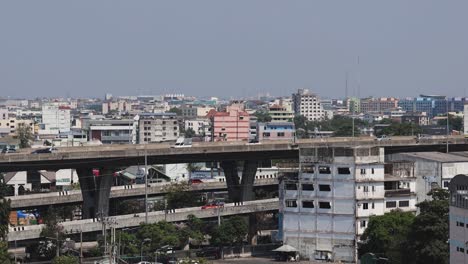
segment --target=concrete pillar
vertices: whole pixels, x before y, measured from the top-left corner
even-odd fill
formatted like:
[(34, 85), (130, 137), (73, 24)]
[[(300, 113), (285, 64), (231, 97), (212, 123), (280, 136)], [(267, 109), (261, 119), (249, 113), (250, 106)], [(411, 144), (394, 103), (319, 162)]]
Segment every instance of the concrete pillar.
[(248, 241), (249, 241), (251, 245), (257, 245), (257, 238), (258, 238), (257, 234), (258, 230), (257, 223), (257, 215), (254, 213), (250, 214), (249, 213), (248, 219), (249, 217), (249, 226)]
[(241, 192), (239, 184), (239, 179), (238, 174), (237, 165), (236, 161), (222, 161), (219, 166), (223, 169), (226, 180), (229, 198), (234, 202), (240, 202), (241, 200)]
[(99, 171), (99, 176), (93, 176), (93, 168), (80, 168), (76, 170), (78, 175), (81, 190), (83, 199), (82, 214), (82, 219), (94, 218), (98, 216), (105, 217), (109, 215), (109, 207), (110, 191), (112, 186), (113, 180), (113, 170), (105, 168), (101, 168)]
[(249, 201), (254, 200), (255, 197), (254, 192), (254, 185), (255, 177), (258, 166), (258, 162), (257, 161), (245, 160), (244, 163), (241, 184), (241, 197), (242, 201)]
[(254, 199), (254, 192), (253, 192), (256, 170), (257, 172), (258, 162), (254, 160), (255, 161), (245, 160), (244, 164), (241, 183), (239, 181), (238, 170), (236, 161), (221, 161), (220, 165), (224, 172), (228, 189), (228, 194), (230, 198), (233, 202), (249, 201)]
[(96, 215), (95, 201), (96, 197), (95, 198), (96, 192), (96, 185), (95, 178), (92, 172), (92, 168), (79, 168), (76, 170), (78, 176), (82, 195), (83, 199), (82, 212), (82, 219), (94, 218)]

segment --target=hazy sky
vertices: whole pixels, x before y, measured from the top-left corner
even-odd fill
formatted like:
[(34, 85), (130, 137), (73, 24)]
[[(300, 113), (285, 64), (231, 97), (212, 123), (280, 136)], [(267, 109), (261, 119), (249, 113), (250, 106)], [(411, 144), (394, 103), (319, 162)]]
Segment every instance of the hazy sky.
[(118, 95), (155, 94), (177, 92), (200, 96), (249, 96), (268, 92), (274, 95), (288, 95), (299, 88), (306, 87), (325, 97), (340, 97), (344, 95), (346, 72), (349, 72), (349, 96), (356, 92), (360, 78), (360, 96), (412, 96), (421, 93), (435, 93), (463, 96), (468, 87), (468, 1), (413, 0), (369, 1), (350, 0), (336, 1), (287, 1), (259, 0), (211, 1), (155, 1), (104, 1), (94, 0), (84, 1), (0, 1), (0, 96), (24, 97), (43, 96), (103, 96), (106, 92)]

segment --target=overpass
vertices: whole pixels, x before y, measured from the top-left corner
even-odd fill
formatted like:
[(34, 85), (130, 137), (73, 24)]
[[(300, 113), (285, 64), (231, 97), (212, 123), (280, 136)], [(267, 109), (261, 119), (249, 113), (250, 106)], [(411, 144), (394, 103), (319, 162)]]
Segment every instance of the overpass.
[[(112, 145), (85, 147), (61, 148), (57, 153), (31, 154), (27, 151), (16, 153), (0, 155), (0, 172), (27, 170), (39, 170), (44, 169), (53, 170), (67, 168), (76, 168), (81, 188), (83, 204), (83, 218), (92, 218), (96, 216), (96, 212), (102, 212), (106, 216), (109, 211), (109, 204), (112, 182), (112, 174), (115, 169), (124, 166), (145, 164), (145, 160), (150, 164), (181, 163), (215, 161), (219, 161), (226, 177), (229, 196), (233, 201), (248, 201), (253, 199), (254, 178), (259, 161), (275, 159), (299, 159), (299, 149), (311, 147), (346, 147), (369, 146), (384, 147), (388, 153), (415, 151), (433, 151), (444, 150), (448, 141), (453, 150), (467, 150), (467, 140), (463, 136), (435, 137), (421, 141), (409, 137), (395, 137), (387, 141), (378, 141), (370, 137), (311, 139), (300, 140), (296, 142), (286, 141), (268, 141), (257, 144), (250, 144), (243, 142), (213, 142), (195, 143), (191, 148), (173, 148), (168, 144), (120, 145)], [(241, 182), (238, 178), (238, 161), (243, 161), (242, 176)], [(99, 177), (92, 177), (92, 168), (99, 168), (103, 174)]]
[[(246, 214), (260, 212), (277, 211), (279, 207), (279, 202), (277, 198), (269, 199), (245, 202), (241, 205), (230, 204), (226, 204), (223, 208), (203, 209), (196, 207), (176, 209), (172, 213), (167, 213), (163, 211), (148, 212), (148, 223), (155, 223), (164, 220), (170, 222), (176, 222), (185, 221), (190, 214), (194, 215), (199, 218), (214, 218), (220, 216), (226, 216)], [(94, 217), (93, 219), (87, 219), (60, 223), (60, 226), (63, 227), (63, 231), (69, 234), (85, 233), (102, 231), (103, 223)], [(44, 224), (39, 225), (12, 227), (9, 228), (8, 241), (16, 241), (38, 239)], [(119, 229), (138, 226), (145, 221), (145, 212), (139, 214), (123, 215), (106, 218), (106, 221), (114, 223), (113, 227)]]
[[(81, 190), (71, 190), (73, 191), (61, 192), (55, 192), (6, 197), (11, 200), (11, 207), (13, 210), (27, 208), (61, 204), (79, 203), (83, 202)], [(139, 185), (116, 186), (111, 188), (110, 199), (116, 198), (143, 197), (145, 194), (144, 184), (137, 184)], [(203, 192), (208, 191), (217, 191), (226, 190), (227, 188), (226, 182), (205, 182), (207, 183), (202, 183), (190, 185), (190, 190), (193, 191)], [(147, 190), (149, 196), (160, 195), (166, 194), (166, 187), (172, 183), (149, 183)], [(276, 178), (268, 178), (266, 179), (256, 179), (253, 185), (258, 187), (274, 185), (278, 183)]]

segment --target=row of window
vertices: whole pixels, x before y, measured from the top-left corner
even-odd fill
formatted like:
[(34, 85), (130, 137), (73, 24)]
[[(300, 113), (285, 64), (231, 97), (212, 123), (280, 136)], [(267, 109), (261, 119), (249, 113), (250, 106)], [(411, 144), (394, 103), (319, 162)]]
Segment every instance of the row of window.
[[(151, 121), (144, 121), (143, 124), (146, 125), (150, 125), (151, 123)], [(177, 121), (173, 121), (173, 123), (175, 126), (178, 122)], [(165, 123), (166, 125), (166, 121), (162, 121), (163, 126)]]
[[(396, 208), (397, 206), (397, 201), (387, 201), (386, 204), (386, 208)], [(409, 201), (407, 200), (405, 201), (399, 201), (398, 203), (398, 207), (409, 207)]]
[[(269, 132), (264, 132), (263, 135), (263, 137), (270, 137), (271, 135), (271, 133)], [(280, 137), (284, 137), (285, 135), (285, 133), (283, 132), (277, 132), (277, 136)]]
[[(315, 200), (303, 200), (302, 203), (302, 208), (315, 208), (314, 201)], [(331, 202), (327, 201), (319, 201), (318, 204), (318, 208), (323, 209), (331, 209)], [(297, 200), (286, 200), (285, 203), (286, 207), (291, 208), (297, 208)]]
[[(461, 247), (457, 247), (456, 249), (458, 253), (459, 252), (464, 253), (465, 251), (465, 249)], [(468, 250), (467, 253), (468, 255)]]
[[(363, 192), (369, 192), (369, 186), (362, 186), (363, 188)], [(374, 192), (376, 191), (376, 186), (371, 186), (371, 191)], [(361, 188), (361, 186), (358, 185), (357, 188), (359, 191)]]
[[(329, 166), (318, 166), (318, 172), (321, 174), (331, 174), (331, 170)], [(351, 171), (349, 167), (338, 167), (337, 169), (337, 173), (340, 174), (351, 174)], [(308, 166), (306, 165), (302, 167), (302, 172), (305, 173), (314, 173), (315, 171), (315, 166)], [(367, 174), (366, 173), (366, 169), (360, 169), (360, 171), (361, 175)], [(373, 168), (370, 169), (371, 174), (375, 174), (375, 169)]]
[[(319, 191), (326, 192), (330, 192), (331, 190), (331, 186), (327, 184), (319, 184)], [(303, 191), (314, 191), (314, 184), (301, 184), (301, 187)], [(288, 183), (285, 185), (285, 189), (288, 190), (297, 190), (298, 188), (298, 184), (294, 183)]]
[[(456, 224), (456, 226), (463, 227), (465, 227), (465, 223), (463, 222), (461, 222), (457, 221)], [(468, 228), (468, 224), (466, 224), (466, 228)]]

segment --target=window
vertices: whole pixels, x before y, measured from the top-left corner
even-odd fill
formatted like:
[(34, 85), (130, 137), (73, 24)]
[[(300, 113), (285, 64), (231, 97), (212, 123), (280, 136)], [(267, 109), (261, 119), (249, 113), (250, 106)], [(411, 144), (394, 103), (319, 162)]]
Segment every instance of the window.
[(360, 223), (360, 226), (361, 228), (365, 228), (366, 226), (366, 220), (362, 220)]
[(399, 207), (409, 207), (409, 201), (399, 201)]
[(302, 207), (305, 208), (314, 208), (314, 201), (302, 201)]
[(330, 174), (331, 172), (330, 167), (326, 166), (319, 166), (319, 173), (322, 174)]
[(286, 190), (297, 190), (297, 185), (294, 183), (290, 183), (286, 184)]
[(386, 208), (395, 208), (396, 206), (396, 201), (390, 201), (386, 202)]
[(330, 185), (328, 185), (320, 184), (319, 187), (319, 191), (327, 191), (327, 192), (331, 191)]
[(306, 165), (302, 167), (302, 172), (305, 173), (314, 173), (314, 168), (316, 168), (312, 165), (311, 167), (309, 164), (309, 166)]
[(239, 120), (243, 120), (244, 118), (245, 117), (241, 116), (240, 115)]
[(279, 137), (284, 137), (285, 135), (285, 133), (283, 132), (278, 132), (277, 135)]
[(369, 192), (369, 186), (363, 186), (363, 192)]
[(372, 209), (375, 209), (375, 204), (376, 203), (372, 202)]
[(331, 203), (329, 202), (319, 202), (319, 208), (324, 209), (330, 209), (331, 207)]
[(268, 132), (264, 132), (263, 135), (265, 137), (270, 137), (270, 133)]
[(375, 186), (372, 186), (372, 192), (375, 192), (376, 189)]
[(345, 168), (338, 168), (338, 174), (349, 174), (351, 173), (349, 168), (347, 167), (343, 167)]
[(444, 181), (443, 183), (443, 187), (446, 188), (450, 187), (449, 186), (449, 181)]
[(295, 208), (297, 207), (297, 201), (295, 200), (286, 200), (286, 207)]
[(173, 126), (173, 130), (177, 130), (177, 129), (176, 125), (174, 128)]
[(363, 203), (363, 210), (368, 210), (368, 203)]
[(302, 190), (305, 191), (314, 191), (314, 185), (312, 184), (302, 184)]
[(371, 174), (374, 174), (374, 168), (371, 169)]
[(173, 124), (176, 125), (177, 123), (177, 121), (173, 121)]

